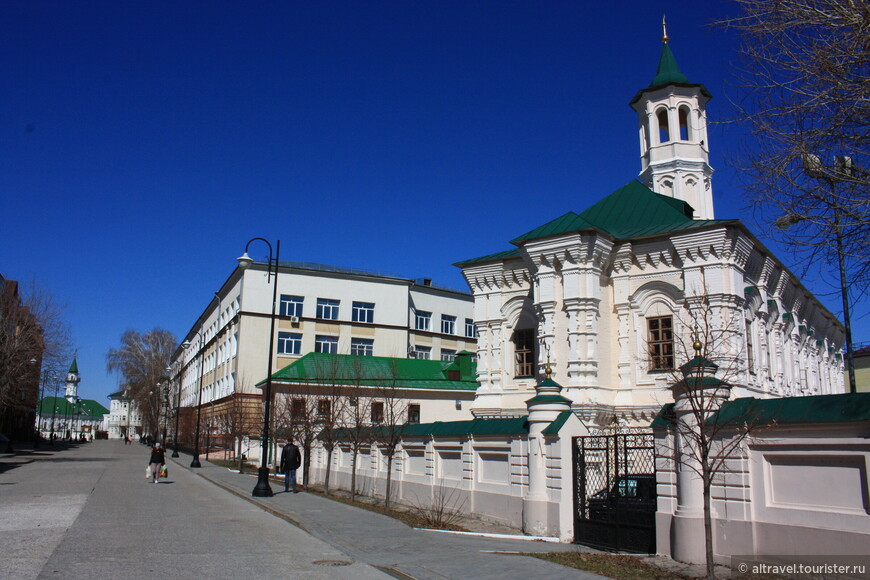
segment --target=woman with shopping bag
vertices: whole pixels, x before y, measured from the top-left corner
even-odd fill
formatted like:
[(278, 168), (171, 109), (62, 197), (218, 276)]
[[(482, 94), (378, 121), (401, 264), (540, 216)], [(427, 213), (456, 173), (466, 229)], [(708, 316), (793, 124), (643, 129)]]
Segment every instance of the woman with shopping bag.
[(153, 483), (158, 483), (161, 471), (165, 464), (164, 451), (159, 442), (156, 442), (152, 448), (149, 462), (149, 466), (151, 470), (151, 475)]

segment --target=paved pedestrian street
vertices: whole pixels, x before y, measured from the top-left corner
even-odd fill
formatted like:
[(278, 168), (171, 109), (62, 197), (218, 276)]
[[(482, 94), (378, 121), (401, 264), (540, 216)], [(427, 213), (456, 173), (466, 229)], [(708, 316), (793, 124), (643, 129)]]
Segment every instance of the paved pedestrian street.
[(102, 579), (119, 578), (384, 578), (388, 576), (358, 561), (346, 566), (325, 566), (315, 562), (347, 561), (346, 555), (251, 503), (237, 497), (170, 462), (168, 479), (155, 484), (144, 478), (149, 449), (137, 444), (126, 446), (116, 441), (98, 441), (65, 450), (37, 452), (33, 457), (17, 456), (18, 461), (34, 458), (33, 462), (16, 465), (13, 459), (0, 466), (0, 552), (0, 578), (13, 579), (37, 578)]
[(309, 494), (284, 494), (281, 486), (273, 483), (273, 498), (250, 498), (256, 479), (204, 462), (202, 469), (189, 469), (190, 457), (182, 455), (177, 461), (168, 458), (169, 477), (156, 485), (144, 477), (149, 449), (139, 444), (126, 446), (120, 441), (97, 441), (68, 447), (44, 447), (34, 452), (0, 457), (0, 573), (1, 579), (188, 578), (398, 578), (434, 579), (559, 577), (564, 578), (600, 578), (533, 558), (508, 554), (512, 552), (577, 549), (570, 545), (474, 537), (411, 529), (394, 519)]

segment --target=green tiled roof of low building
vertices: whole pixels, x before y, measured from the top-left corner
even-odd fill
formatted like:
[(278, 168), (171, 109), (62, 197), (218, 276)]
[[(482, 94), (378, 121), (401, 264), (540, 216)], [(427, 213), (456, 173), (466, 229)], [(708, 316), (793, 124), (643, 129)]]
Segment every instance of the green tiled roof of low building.
[[(849, 422), (870, 421), (870, 393), (846, 393), (848, 394), (807, 396), (767, 399), (758, 399), (750, 397), (726, 401), (719, 410), (708, 418), (707, 423), (724, 425), (733, 424), (778, 424), (844, 423)], [(674, 404), (670, 403), (662, 407), (652, 424), (652, 428), (663, 428), (672, 423), (674, 415)]]
[[(524, 435), (529, 433), (527, 416), (510, 418), (480, 418), (462, 421), (438, 422), (418, 424), (406, 424), (396, 427), (401, 430), (402, 438), (425, 438), (435, 436), (447, 437), (515, 435)], [(542, 432), (546, 434), (557, 434), (571, 415), (571, 411), (564, 411)], [(375, 437), (386, 432), (387, 428), (382, 426), (364, 428), (367, 435)], [(346, 435), (348, 428), (340, 428), (335, 430), (339, 438)]]
[(82, 399), (77, 403), (70, 403), (66, 398), (60, 397), (45, 397), (40, 401), (39, 410), (39, 414), (44, 415), (74, 415), (92, 417), (102, 417), (102, 415), (108, 414), (110, 411), (95, 400)]
[[(272, 375), (272, 380), (276, 382), (288, 382), (347, 385), (358, 386), (394, 386), (398, 388), (437, 389), (472, 391), (477, 390), (476, 363), (469, 364), (465, 376), (460, 371), (461, 366), (454, 361), (442, 361), (319, 353), (309, 353)], [(447, 371), (459, 371), (458, 378), (451, 378)]]

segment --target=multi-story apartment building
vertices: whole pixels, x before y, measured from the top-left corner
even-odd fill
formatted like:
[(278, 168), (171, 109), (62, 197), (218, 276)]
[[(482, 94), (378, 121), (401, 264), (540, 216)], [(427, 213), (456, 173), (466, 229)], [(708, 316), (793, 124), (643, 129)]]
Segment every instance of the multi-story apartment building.
[[(476, 330), (472, 319), (473, 301), (470, 293), (437, 287), (429, 279), (415, 280), (314, 264), (282, 263), (278, 266), (275, 333), (272, 368), (268, 370), (273, 285), (267, 276), (268, 262), (255, 262), (246, 269), (237, 267), (216, 293), (174, 354), (172, 364), (172, 405), (194, 410), (200, 405), (202, 429), (220, 428), (221, 419), (240, 403), (254, 413), (261, 409), (262, 390), (255, 386), (270, 373), (274, 373), (311, 352), (441, 360), (452, 360), (458, 351), (476, 351)], [(191, 436), (183, 425), (182, 440)]]

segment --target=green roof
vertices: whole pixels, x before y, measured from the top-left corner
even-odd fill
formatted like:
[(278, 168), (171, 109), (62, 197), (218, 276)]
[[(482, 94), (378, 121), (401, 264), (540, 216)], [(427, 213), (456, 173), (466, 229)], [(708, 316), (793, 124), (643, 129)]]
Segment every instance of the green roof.
[(696, 220), (692, 218), (693, 210), (686, 202), (653, 192), (637, 180), (633, 180), (579, 214), (570, 212), (513, 240), (512, 243), (519, 245), (529, 240), (568, 233), (586, 229), (592, 229), (602, 231), (617, 239), (628, 239), (656, 235), (726, 223), (730, 223), (736, 220)]
[(696, 87), (700, 88), (701, 93), (708, 98), (713, 97), (704, 85), (690, 82), (686, 76), (680, 71), (675, 58), (669, 44), (665, 42), (662, 48), (656, 74), (652, 81), (647, 88), (641, 90), (632, 99), (631, 104), (633, 104), (641, 98), (644, 92), (655, 90), (670, 85), (689, 87)]
[(649, 91), (669, 84), (680, 83), (685, 84), (689, 82), (687, 77), (680, 71), (675, 58), (670, 48), (669, 44), (665, 42), (663, 45), (657, 70), (656, 75), (648, 87)]
[[(476, 377), (476, 363), (470, 363), (464, 375), (461, 370), (463, 366), (455, 361), (441, 361), (319, 353), (309, 353), (272, 375), (272, 380), (276, 382), (289, 382), (331, 384), (362, 386), (387, 386), (401, 388), (432, 389), (474, 391), (479, 386)], [(458, 372), (460, 376), (452, 378), (448, 371)]]
[(518, 248), (514, 248), (512, 249), (487, 255), (455, 263), (454, 265), (458, 267), (462, 267), (465, 265), (474, 263), (491, 261), (507, 259), (520, 256), (521, 254)]
[[(399, 426), (402, 436), (407, 438), (439, 436), (456, 436), (519, 435), (528, 434), (528, 427), (527, 416), (512, 418), (479, 418), (465, 421), (437, 422), (421, 424), (406, 424)], [(573, 412), (564, 410), (542, 433), (546, 434), (557, 434)], [(374, 436), (386, 432), (387, 428), (382, 426), (364, 428), (367, 433)], [(340, 439), (347, 432), (349, 428), (340, 428), (335, 430)]]
[[(851, 393), (847, 394), (807, 396), (769, 399), (741, 398), (725, 402), (718, 412), (708, 417), (707, 424), (749, 423), (755, 424), (764, 423), (777, 424), (836, 423), (870, 421), (870, 393)], [(672, 422), (674, 404), (670, 403), (662, 407), (652, 424), (652, 428), (663, 428)]]
[(74, 358), (70, 367), (69, 372), (70, 373), (78, 374), (77, 362), (76, 358)]
[(870, 393), (850, 393), (835, 395), (823, 395), (769, 399), (742, 398), (726, 402), (718, 412), (708, 420), (724, 424), (735, 422), (742, 423), (749, 419), (757, 423), (795, 424), (800, 423), (835, 423), (861, 421), (870, 421)]
[(41, 415), (81, 415), (89, 417), (100, 418), (104, 415), (110, 411), (95, 400), (83, 399), (77, 403), (69, 403), (65, 397), (44, 397), (40, 402), (38, 413)]
[[(653, 192), (637, 180), (633, 180), (580, 213), (569, 212), (512, 240), (513, 244), (520, 246), (531, 240), (582, 231), (602, 232), (618, 240), (626, 240), (739, 222), (735, 220), (697, 220), (692, 218), (693, 210), (687, 202)], [(471, 264), (506, 259), (519, 255), (519, 250), (515, 249), (463, 261), (454, 265), (461, 267)]]

